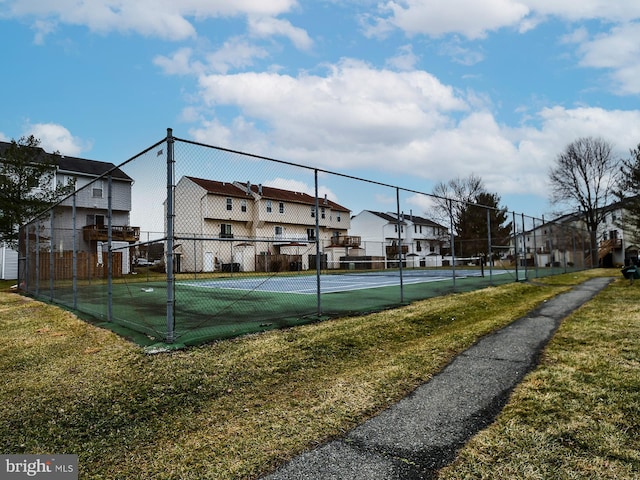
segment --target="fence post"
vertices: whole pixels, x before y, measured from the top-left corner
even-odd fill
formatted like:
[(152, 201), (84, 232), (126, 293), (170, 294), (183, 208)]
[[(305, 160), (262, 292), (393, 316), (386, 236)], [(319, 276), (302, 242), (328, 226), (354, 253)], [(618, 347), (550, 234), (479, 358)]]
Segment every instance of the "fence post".
[(401, 221), (400, 208), (399, 187), (396, 187), (397, 224), (398, 243), (398, 247), (397, 251), (400, 279), (400, 303), (404, 303), (403, 278), (402, 255), (402, 225)]
[(492, 276), (493, 268), (492, 240), (491, 230), (491, 226), (490, 209), (488, 208), (486, 209), (487, 227), (487, 231), (488, 253), (487, 257), (488, 259), (489, 273), (490, 285), (493, 285), (493, 280)]
[(73, 309), (77, 310), (78, 305), (77, 304), (78, 299), (77, 290), (77, 220), (76, 199), (77, 195), (74, 193), (72, 197), (72, 267), (72, 280), (73, 302)]
[(571, 228), (572, 238), (572, 260), (573, 266), (572, 265), (573, 272), (577, 270), (576, 248), (575, 229), (574, 227)]
[(55, 255), (54, 222), (54, 212), (52, 208), (49, 215), (50, 217), (50, 223), (49, 227), (50, 231), (49, 246), (49, 289), (50, 301), (53, 302), (54, 298), (54, 285), (55, 267), (54, 263), (55, 259)]
[(35, 275), (35, 283), (36, 281), (35, 290), (35, 295), (39, 297), (40, 291), (40, 235), (39, 226), (41, 220), (42, 219), (38, 218), (38, 224), (36, 224), (35, 229), (36, 242), (35, 249), (36, 258)]
[(110, 323), (112, 321), (113, 291), (112, 285), (113, 269), (112, 235), (112, 177), (110, 173), (108, 176), (108, 206), (107, 204), (108, 211), (107, 222), (108, 220), (107, 229), (107, 285), (108, 289), (107, 302), (107, 318)]
[(518, 237), (516, 219), (516, 214), (514, 210), (512, 213), (512, 222), (514, 234), (514, 254), (515, 272), (516, 282), (520, 281), (519, 280), (518, 259), (519, 261), (518, 250)]
[(456, 285), (455, 257), (455, 240), (453, 220), (452, 201), (451, 199), (448, 199), (450, 226), (450, 248), (452, 268), (453, 290), (455, 293)]
[(26, 224), (28, 225), (20, 227), (24, 229), (24, 249), (20, 248), (21, 255), (24, 250), (24, 287), (23, 287), (19, 281), (19, 286), (22, 291), (22, 288), (25, 292), (29, 292), (30, 288), (29, 270), (31, 262), (30, 259), (33, 260), (29, 252), (30, 245), (29, 238), (30, 224)]
[(525, 234), (526, 234), (525, 222), (524, 217), (524, 213), (521, 213), (522, 229), (522, 242), (523, 246), (524, 268), (524, 280), (526, 281), (528, 278), (528, 268), (527, 255), (526, 238)]
[(537, 278), (539, 277), (538, 266), (538, 254), (537, 250), (536, 233), (536, 226), (535, 219), (533, 216), (532, 219), (533, 239), (534, 255), (533, 257), (534, 261), (535, 277)]
[(166, 161), (167, 173), (166, 183), (167, 191), (167, 214), (166, 218), (167, 226), (167, 259), (166, 263), (167, 283), (167, 308), (166, 312), (167, 330), (166, 343), (173, 343), (174, 339), (175, 317), (175, 281), (173, 269), (174, 229), (174, 221), (175, 219), (174, 206), (175, 161), (174, 156), (174, 141), (171, 128), (167, 128), (167, 157)]
[(317, 306), (317, 316), (320, 317), (322, 312), (321, 305), (321, 285), (320, 272), (321, 268), (320, 249), (319, 217), (318, 180), (318, 170), (314, 168), (314, 178), (315, 198), (314, 202), (315, 214), (315, 226), (316, 248), (316, 284)]
[(555, 274), (554, 267), (555, 269), (555, 260), (554, 245), (555, 243), (553, 237), (555, 228), (555, 224), (549, 223), (549, 252), (550, 260), (551, 274)]

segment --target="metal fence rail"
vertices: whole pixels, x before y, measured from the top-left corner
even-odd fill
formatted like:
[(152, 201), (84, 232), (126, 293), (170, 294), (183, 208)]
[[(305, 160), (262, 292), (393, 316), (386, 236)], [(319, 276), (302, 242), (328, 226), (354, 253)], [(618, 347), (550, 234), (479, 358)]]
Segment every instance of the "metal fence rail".
[[(168, 128), (166, 137), (103, 175), (80, 183), (76, 192), (20, 228), (19, 286), (24, 292), (86, 313), (114, 328), (139, 334), (139, 341), (190, 344), (318, 320), (326, 317), (374, 311), (434, 296), (591, 267), (591, 248), (587, 232), (575, 218), (552, 223), (520, 213), (506, 212), (507, 230), (491, 224), (494, 211), (477, 205), (469, 210), (476, 234), (457, 235), (453, 222), (454, 200), (438, 198), (426, 193), (316, 168), (179, 139)], [(367, 199), (386, 198), (390, 207), (384, 211), (366, 208)], [(423, 206), (441, 204), (439, 219)], [(354, 212), (349, 205), (357, 200), (366, 207)]]

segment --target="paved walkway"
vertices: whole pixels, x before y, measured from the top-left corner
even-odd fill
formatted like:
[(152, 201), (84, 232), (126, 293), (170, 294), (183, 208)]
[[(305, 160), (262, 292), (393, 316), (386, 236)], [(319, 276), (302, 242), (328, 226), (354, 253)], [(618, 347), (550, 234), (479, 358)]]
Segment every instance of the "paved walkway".
[(539, 355), (563, 319), (609, 284), (610, 278), (595, 278), (575, 287), (570, 291), (548, 301), (539, 308), (508, 326), (484, 338), (454, 359), (444, 370), (399, 402), (340, 438), (299, 456), (264, 478), (264, 480), (356, 480), (429, 479), (440, 468), (454, 460), (457, 450), (476, 433), (492, 422), (506, 403), (512, 390), (537, 363)]

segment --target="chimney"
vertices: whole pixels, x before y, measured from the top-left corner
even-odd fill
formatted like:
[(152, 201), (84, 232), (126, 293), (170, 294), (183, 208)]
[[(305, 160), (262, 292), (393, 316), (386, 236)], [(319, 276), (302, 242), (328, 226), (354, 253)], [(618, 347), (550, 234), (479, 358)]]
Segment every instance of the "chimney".
[(262, 184), (258, 184), (258, 194), (261, 195), (262, 195), (263, 191), (262, 188)]

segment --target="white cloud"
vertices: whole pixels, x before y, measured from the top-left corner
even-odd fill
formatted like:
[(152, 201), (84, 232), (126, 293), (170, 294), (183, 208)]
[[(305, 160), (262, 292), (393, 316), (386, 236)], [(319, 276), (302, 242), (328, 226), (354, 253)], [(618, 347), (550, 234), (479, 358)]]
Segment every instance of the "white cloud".
[(576, 21), (590, 19), (599, 19), (611, 22), (623, 22), (640, 16), (640, 4), (634, 0), (594, 0), (570, 1), (546, 0), (521, 0), (521, 3), (525, 5), (538, 15), (558, 17), (570, 21)]
[(249, 29), (251, 34), (258, 37), (263, 37), (283, 36), (287, 38), (300, 50), (310, 50), (314, 44), (305, 30), (293, 26), (290, 22), (270, 17), (261, 17), (259, 18), (249, 18)]
[(66, 128), (60, 125), (51, 123), (39, 123), (26, 126), (23, 136), (31, 135), (40, 140), (42, 148), (48, 152), (53, 152), (57, 151), (63, 155), (76, 156), (91, 148), (91, 144), (73, 136)]
[[(467, 107), (465, 101), (456, 94), (453, 89), (442, 84), (433, 76), (425, 72), (394, 72), (386, 70), (376, 70), (363, 63), (344, 59), (340, 64), (329, 67), (328, 76), (301, 75), (297, 78), (273, 73), (247, 73), (232, 75), (209, 75), (200, 78), (202, 100), (209, 106), (232, 105), (240, 109), (244, 115), (266, 123), (274, 144), (286, 145), (294, 149), (322, 145), (324, 149), (348, 150), (352, 148), (373, 149), (379, 144), (402, 144), (450, 121), (444, 112), (464, 111)], [(329, 157), (322, 162), (332, 162)]]
[(514, 26), (520, 23), (530, 12), (529, 8), (522, 2), (511, 0), (399, 0), (387, 2), (384, 6), (384, 11), (388, 13), (375, 19), (372, 29), (378, 32), (384, 32), (393, 27), (401, 29), (410, 35), (421, 34), (437, 37), (451, 33), (458, 33), (471, 39), (484, 38), (488, 32), (507, 26)]
[(578, 51), (581, 56), (580, 65), (586, 67), (605, 69), (609, 70), (617, 92), (621, 94), (640, 94), (640, 84), (638, 80), (640, 72), (640, 23), (630, 23), (614, 27), (608, 32), (589, 40), (583, 39)]
[(456, 36), (450, 41), (444, 42), (440, 47), (439, 52), (443, 55), (451, 57), (454, 62), (468, 66), (474, 65), (484, 60), (484, 55), (477, 47), (474, 49), (463, 46), (459, 38)]
[[(330, 66), (325, 77), (302, 75), (295, 77), (271, 73), (203, 76), (200, 80), (203, 101), (210, 107), (234, 106), (240, 113), (231, 126), (211, 120), (205, 128), (192, 131), (198, 141), (236, 147), (245, 151), (266, 152), (271, 156), (335, 171), (364, 169), (368, 172), (388, 172), (395, 175), (406, 174), (434, 182), (475, 173), (483, 178), (488, 189), (502, 194), (532, 194), (546, 197), (548, 169), (568, 143), (581, 136), (601, 136), (614, 144), (621, 157), (640, 139), (640, 111), (609, 111), (599, 108), (543, 108), (534, 113), (527, 113), (528, 124), (513, 128), (499, 124), (487, 107), (491, 104), (471, 92), (463, 94), (442, 83), (426, 72), (396, 72), (375, 69), (360, 62), (344, 60), (339, 64)], [(261, 125), (260, 130), (253, 124), (254, 120)]]
[(222, 47), (216, 51), (211, 53), (206, 56), (208, 66), (210, 71), (221, 73), (226, 73), (231, 69), (238, 69), (248, 67), (253, 65), (255, 59), (260, 59), (268, 57), (268, 52), (263, 48), (251, 44), (242, 38), (235, 37), (226, 41)]
[(397, 28), (411, 35), (421, 34), (436, 37), (448, 34), (459, 34), (471, 39), (483, 38), (489, 32), (504, 28), (516, 28), (521, 34), (532, 29), (549, 18), (554, 17), (573, 22), (594, 19), (610, 22), (626, 22), (640, 17), (640, 2), (633, 0), (587, 0), (577, 1), (539, 0), (394, 0), (383, 4), (381, 15), (371, 19), (367, 31), (368, 35), (385, 35), (391, 30)]
[(284, 14), (297, 5), (297, 0), (236, 0), (232, 2), (225, 0), (181, 0), (177, 2), (173, 0), (58, 0), (54, 2), (44, 2), (40, 0), (5, 0), (5, 14), (14, 17), (36, 18), (33, 25), (38, 31), (36, 39), (40, 41), (59, 23), (85, 26), (92, 31), (106, 33), (113, 31), (130, 32), (172, 40), (178, 40), (196, 36), (196, 29), (190, 19), (203, 19), (244, 15), (268, 17)]
[(409, 71), (414, 69), (416, 64), (419, 60), (418, 56), (414, 54), (413, 50), (412, 45), (409, 44), (401, 46), (398, 50), (398, 54), (393, 57), (387, 59), (386, 64), (390, 67), (398, 70)]
[(199, 73), (203, 70), (203, 66), (198, 63), (192, 63), (192, 49), (184, 47), (174, 52), (169, 56), (158, 55), (153, 59), (153, 63), (161, 68), (167, 75), (183, 75)]

